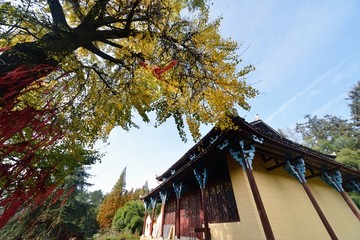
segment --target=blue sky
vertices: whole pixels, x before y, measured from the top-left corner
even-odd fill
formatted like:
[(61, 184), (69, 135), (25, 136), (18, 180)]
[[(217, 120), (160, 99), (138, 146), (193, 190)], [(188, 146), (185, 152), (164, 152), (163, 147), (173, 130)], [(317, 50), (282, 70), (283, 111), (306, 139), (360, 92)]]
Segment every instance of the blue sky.
[[(222, 0), (214, 1), (211, 11), (212, 18), (223, 16), (221, 34), (242, 44), (239, 53), (247, 49), (242, 55), (244, 65), (252, 64), (256, 66), (256, 70), (248, 76), (247, 82), (259, 90), (260, 94), (249, 102), (252, 107), (250, 111), (240, 110), (239, 114), (248, 121), (253, 121), (257, 113), (266, 122), (275, 129), (293, 128), (297, 122), (302, 122), (304, 115), (309, 114), (321, 116), (325, 114), (331, 114), (345, 118), (349, 117), (347, 94), (350, 89), (360, 78), (360, 33), (358, 29), (360, 25), (360, 1), (303, 0), (299, 1), (275, 0)], [(97, 146), (106, 154), (101, 163), (93, 166), (89, 173), (94, 176), (88, 181), (94, 184), (89, 190), (101, 189), (105, 192), (109, 192), (117, 180), (123, 168), (127, 166), (127, 188), (139, 188), (148, 180), (150, 188), (156, 186), (155, 176), (161, 174), (184, 154), (194, 144), (190, 138), (187, 143), (183, 143), (179, 138), (175, 125), (170, 121), (157, 128), (150, 124), (143, 124), (138, 120), (141, 129), (132, 129), (129, 133), (117, 128), (112, 131), (108, 140), (109, 145), (100, 142)], [(201, 131), (205, 134), (211, 128), (204, 126)]]

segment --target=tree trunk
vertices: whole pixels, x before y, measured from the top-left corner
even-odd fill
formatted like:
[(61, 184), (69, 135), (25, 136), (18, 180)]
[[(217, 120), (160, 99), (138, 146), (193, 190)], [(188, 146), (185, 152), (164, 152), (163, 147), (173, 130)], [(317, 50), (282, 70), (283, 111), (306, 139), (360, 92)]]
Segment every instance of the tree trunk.
[(80, 46), (76, 39), (76, 35), (74, 31), (67, 32), (51, 32), (45, 35), (40, 39), (34, 42), (19, 43), (14, 46), (0, 55), (2, 66), (0, 69), (0, 77), (16, 69), (21, 66), (25, 65), (30, 66), (35, 66), (40, 64), (44, 64), (52, 66), (56, 66), (68, 55), (75, 50)]

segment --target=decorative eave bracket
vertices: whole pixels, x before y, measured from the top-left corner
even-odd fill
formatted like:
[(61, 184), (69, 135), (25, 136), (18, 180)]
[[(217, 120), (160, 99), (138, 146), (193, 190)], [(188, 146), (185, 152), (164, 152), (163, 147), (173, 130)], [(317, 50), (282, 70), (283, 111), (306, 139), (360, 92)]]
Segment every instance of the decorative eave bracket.
[(157, 198), (155, 198), (151, 197), (150, 200), (152, 208), (153, 209), (155, 209), (157, 201)]
[(182, 190), (182, 182), (178, 183), (175, 183), (174, 181), (173, 185), (174, 191), (176, 195), (176, 198), (179, 199), (180, 199)]
[(340, 171), (336, 170), (333, 174), (329, 174), (327, 171), (323, 171), (322, 176), (321, 174), (321, 179), (332, 187), (333, 187), (339, 192), (344, 192), (344, 189), (342, 185), (343, 182), (342, 177)]
[(194, 174), (198, 182), (199, 183), (200, 189), (205, 189), (208, 178), (208, 172), (206, 168), (204, 168), (202, 173), (199, 173), (195, 168), (194, 170)]
[(167, 191), (162, 192), (160, 191), (159, 193), (161, 201), (162, 201), (162, 204), (165, 204), (166, 201), (168, 196)]
[(291, 163), (289, 159), (285, 160), (285, 162), (284, 169), (292, 176), (293, 176), (298, 179), (299, 182), (303, 184), (304, 183), (306, 183), (305, 172), (306, 174), (306, 168), (304, 160), (301, 158), (292, 164)]
[(143, 200), (145, 211), (146, 212), (148, 210), (149, 206), (149, 202), (147, 200)]
[(263, 139), (256, 136), (257, 135), (252, 135), (251, 140), (252, 138), (252, 143), (249, 145), (250, 149), (245, 149), (245, 147), (244, 140), (240, 140), (239, 143), (240, 149), (236, 150), (230, 147), (229, 152), (234, 159), (238, 162), (240, 163), (240, 164), (243, 168), (245, 171), (247, 169), (252, 170), (252, 162), (254, 158), (256, 150), (255, 149), (254, 142), (260, 143), (261, 144), (263, 143)]
[(358, 193), (360, 193), (360, 183), (359, 181), (351, 180), (347, 182), (344, 185), (352, 191), (354, 191)]

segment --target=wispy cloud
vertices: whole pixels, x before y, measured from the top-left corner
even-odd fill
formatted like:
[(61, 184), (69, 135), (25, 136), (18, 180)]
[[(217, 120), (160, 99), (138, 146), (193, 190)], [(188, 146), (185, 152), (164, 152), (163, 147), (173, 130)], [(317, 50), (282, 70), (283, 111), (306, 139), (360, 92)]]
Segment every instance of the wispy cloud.
[(270, 122), (280, 114), (286, 111), (287, 109), (292, 108), (296, 105), (299, 100), (302, 100), (303, 97), (311, 95), (316, 92), (319, 91), (314, 87), (317, 85), (321, 82), (323, 81), (327, 81), (328, 82), (335, 77), (337, 76), (334, 74), (340, 70), (344, 64), (343, 62), (335, 67), (329, 70), (314, 80), (304, 89), (290, 99), (286, 102), (273, 113), (264, 121), (269, 122)]
[[(345, 102), (348, 95), (348, 93), (346, 92), (344, 92), (335, 97), (330, 101), (326, 104), (322, 106), (314, 111), (313, 111), (312, 115), (322, 116), (331, 112), (335, 108), (342, 108), (338, 106), (341, 106), (346, 105)], [(343, 117), (347, 118), (349, 114), (349, 110), (347, 109), (343, 109), (343, 110), (341, 113), (341, 117)]]

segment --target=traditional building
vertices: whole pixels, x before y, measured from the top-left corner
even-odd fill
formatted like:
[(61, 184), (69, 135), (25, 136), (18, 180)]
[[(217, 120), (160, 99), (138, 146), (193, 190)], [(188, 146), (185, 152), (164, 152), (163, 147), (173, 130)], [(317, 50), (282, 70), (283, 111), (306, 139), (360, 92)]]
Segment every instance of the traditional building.
[(161, 210), (158, 218), (154, 219), (155, 210), (144, 218), (148, 220), (141, 239), (177, 239), (186, 240), (195, 239), (218, 240), (261, 239), (360, 239), (360, 212), (346, 192), (360, 190), (360, 171), (336, 162), (333, 156), (325, 155), (288, 140), (284, 138), (261, 120), (249, 123), (236, 116), (234, 120), (237, 129), (224, 131), (214, 129), (165, 172), (156, 179), (162, 182), (143, 199), (147, 210), (154, 209), (157, 203), (161, 203)]

